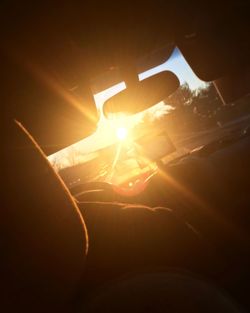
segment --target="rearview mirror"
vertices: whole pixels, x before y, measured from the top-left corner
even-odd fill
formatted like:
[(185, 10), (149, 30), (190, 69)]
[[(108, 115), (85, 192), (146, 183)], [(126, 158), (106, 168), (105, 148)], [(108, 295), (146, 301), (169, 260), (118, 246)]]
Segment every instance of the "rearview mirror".
[(109, 99), (104, 103), (103, 109), (105, 117), (109, 117), (109, 114), (119, 113), (134, 114), (142, 111), (158, 103), (163, 100), (174, 92), (178, 88), (180, 84), (178, 79), (176, 75), (169, 71), (164, 71), (141, 81), (139, 81), (132, 87), (126, 89), (117, 94)]

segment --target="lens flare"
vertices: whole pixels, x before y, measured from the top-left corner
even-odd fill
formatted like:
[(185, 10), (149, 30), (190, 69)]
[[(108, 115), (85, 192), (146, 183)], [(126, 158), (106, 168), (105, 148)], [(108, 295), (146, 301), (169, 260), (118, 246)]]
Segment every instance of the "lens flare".
[(116, 134), (117, 138), (121, 141), (125, 140), (127, 138), (128, 132), (127, 128), (123, 127), (119, 127), (118, 129), (117, 127)]

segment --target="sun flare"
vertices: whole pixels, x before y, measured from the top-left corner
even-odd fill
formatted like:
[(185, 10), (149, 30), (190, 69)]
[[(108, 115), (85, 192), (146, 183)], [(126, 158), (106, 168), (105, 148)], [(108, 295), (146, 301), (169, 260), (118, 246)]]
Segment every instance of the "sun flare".
[(123, 127), (119, 127), (118, 129), (117, 127), (116, 134), (117, 138), (121, 141), (125, 140), (127, 138), (128, 132), (127, 128)]

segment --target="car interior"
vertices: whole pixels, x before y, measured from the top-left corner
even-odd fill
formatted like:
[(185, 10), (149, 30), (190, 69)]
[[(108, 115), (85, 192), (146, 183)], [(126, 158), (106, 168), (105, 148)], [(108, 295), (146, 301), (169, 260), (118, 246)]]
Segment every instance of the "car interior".
[[(0, 4), (1, 24), (1, 139), (1, 303), (1, 312), (229, 312), (248, 312), (250, 308), (249, 292), (250, 262), (250, 141), (249, 133), (250, 55), (250, 6), (248, 1), (219, 2), (146, 0), (138, 2), (122, 1), (63, 1), (59, 3), (48, 1), (38, 2), (4, 1)], [(102, 119), (109, 121), (125, 114), (133, 119), (150, 109), (157, 112), (158, 102), (175, 103), (175, 94), (181, 90), (183, 96), (173, 112), (183, 112), (178, 108), (185, 102), (183, 117), (177, 119), (178, 127), (183, 127), (184, 139), (177, 141), (178, 133), (160, 130), (160, 120), (155, 121), (159, 128), (139, 125), (133, 135), (133, 148), (120, 150), (120, 157), (126, 164), (128, 156), (137, 162), (138, 169), (132, 180), (130, 167), (122, 167), (123, 181), (118, 183), (118, 178), (98, 179), (116, 148), (105, 136), (105, 123), (97, 156), (103, 163), (100, 167), (96, 162), (86, 158), (87, 162), (57, 170), (51, 161), (51, 156), (95, 134)], [(162, 70), (141, 80), (139, 74), (149, 71), (171, 59), (178, 49), (195, 76), (214, 92), (218, 111), (230, 115), (230, 119), (222, 125), (218, 119), (210, 129), (212, 108), (199, 114), (199, 133), (190, 128), (186, 117), (196, 114), (199, 104), (191, 108), (184, 93), (188, 91), (180, 77), (171, 70)], [(96, 106), (96, 95), (120, 83), (124, 83), (123, 88), (104, 100), (101, 109)], [(127, 135), (127, 128), (119, 128), (118, 139), (122, 142)], [(207, 99), (206, 88), (197, 95), (202, 102)], [(178, 155), (180, 144), (190, 148)], [(169, 114), (169, 130), (174, 115)], [(89, 146), (97, 143), (93, 138)], [(166, 155), (174, 157), (163, 160)], [(210, 138), (204, 144), (203, 138)]]

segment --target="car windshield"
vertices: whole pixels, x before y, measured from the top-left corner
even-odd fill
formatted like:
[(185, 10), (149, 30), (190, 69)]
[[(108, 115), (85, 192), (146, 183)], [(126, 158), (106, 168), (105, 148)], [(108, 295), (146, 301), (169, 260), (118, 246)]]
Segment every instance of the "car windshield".
[(132, 116), (116, 115), (108, 119), (103, 115), (102, 106), (105, 101), (127, 87), (124, 82), (120, 83), (94, 95), (97, 108), (100, 116), (96, 132), (90, 136), (48, 157), (55, 170), (62, 176), (66, 183), (70, 187), (83, 183), (97, 181), (111, 183), (116, 185), (133, 184), (135, 178), (144, 175), (148, 175), (157, 170), (157, 161), (166, 163), (189, 152), (224, 136), (240, 123), (247, 123), (250, 111), (248, 104), (248, 97), (227, 105), (223, 104), (213, 84), (201, 81), (194, 73), (182, 55), (178, 48), (175, 48), (170, 58), (165, 62), (139, 75), (139, 81), (165, 70), (171, 71), (179, 78), (180, 86), (174, 93), (159, 103), (148, 109)]

